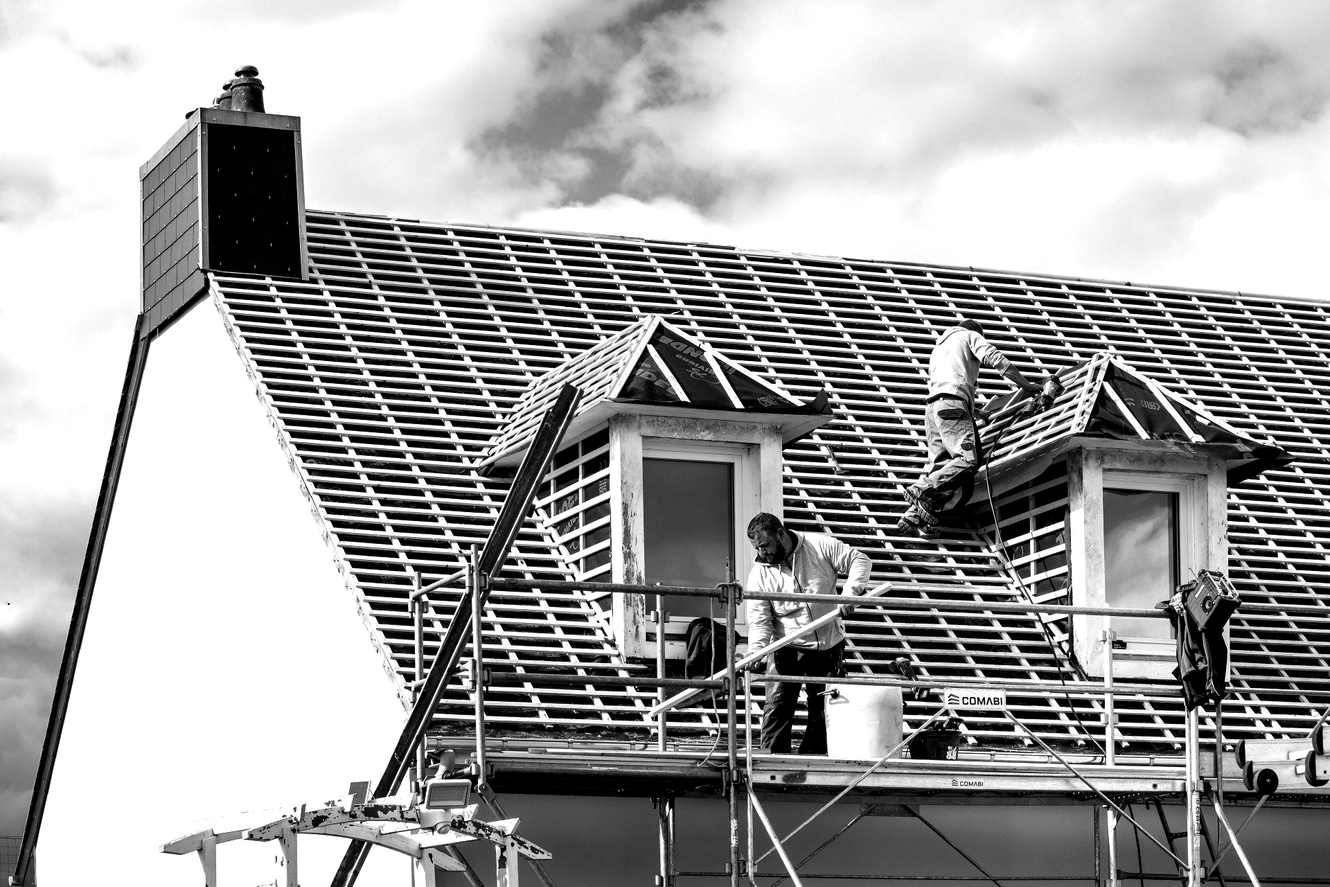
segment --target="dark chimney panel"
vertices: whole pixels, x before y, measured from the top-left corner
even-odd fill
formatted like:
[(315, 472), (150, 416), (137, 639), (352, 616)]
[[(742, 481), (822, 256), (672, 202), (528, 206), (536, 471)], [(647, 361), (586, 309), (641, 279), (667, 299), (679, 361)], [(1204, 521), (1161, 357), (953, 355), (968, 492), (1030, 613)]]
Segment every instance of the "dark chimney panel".
[(297, 178), (299, 166), (296, 134), (288, 131), (236, 126), (212, 126), (204, 134), (210, 187), (207, 192), (205, 227), (208, 237), (204, 257), (205, 267), (221, 272), (265, 274), (286, 277), (302, 277), (303, 263), (301, 252), (300, 223), (303, 215)]

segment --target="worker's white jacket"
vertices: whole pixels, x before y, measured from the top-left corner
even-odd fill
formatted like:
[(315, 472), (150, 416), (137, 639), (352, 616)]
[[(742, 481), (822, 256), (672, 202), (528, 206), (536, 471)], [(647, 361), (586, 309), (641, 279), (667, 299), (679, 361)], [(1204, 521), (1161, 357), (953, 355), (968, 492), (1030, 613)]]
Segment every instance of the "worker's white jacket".
[[(869, 587), (872, 564), (865, 554), (829, 535), (812, 533), (795, 533), (796, 546), (788, 561), (777, 566), (756, 561), (749, 575), (746, 588), (751, 592), (835, 594), (838, 574), (847, 574), (843, 595), (863, 594)], [(815, 620), (838, 607), (833, 604), (820, 602), (768, 601), (749, 598), (746, 603), (749, 653), (753, 652)], [(803, 637), (791, 642), (791, 646), (823, 650), (830, 648), (845, 638), (840, 618), (836, 618)]]
[(967, 409), (972, 408), (975, 395), (980, 364), (1005, 374), (1010, 366), (1010, 361), (980, 334), (965, 327), (952, 327), (943, 334), (931, 353), (929, 367), (928, 400), (944, 395), (958, 397), (966, 403)]

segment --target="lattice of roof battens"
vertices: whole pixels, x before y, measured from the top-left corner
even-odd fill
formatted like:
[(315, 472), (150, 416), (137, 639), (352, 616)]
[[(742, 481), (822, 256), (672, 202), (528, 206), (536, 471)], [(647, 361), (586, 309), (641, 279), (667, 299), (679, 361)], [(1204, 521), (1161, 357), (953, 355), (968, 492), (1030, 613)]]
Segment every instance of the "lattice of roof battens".
[[(588, 431), (603, 426), (609, 415), (629, 403), (765, 414), (820, 415), (813, 405), (801, 405), (768, 381), (755, 377), (706, 343), (684, 333), (659, 316), (653, 314), (616, 333), (537, 379), (521, 396), (506, 417), (506, 422), (475, 466), (485, 472), (500, 464), (516, 465), (532, 439), (542, 417), (566, 384), (579, 388), (583, 394), (565, 435), (568, 440), (577, 440)], [(811, 421), (787, 420), (782, 426), (782, 436), (788, 441), (823, 423), (820, 418)]]
[[(410, 570), (434, 577), (461, 567), (471, 545), (483, 543), (508, 483), (465, 469), (501, 429), (506, 413), (536, 378), (648, 315), (660, 314), (800, 398), (830, 389), (837, 419), (786, 450), (786, 514), (795, 528), (832, 532), (871, 553), (877, 580), (897, 582), (908, 597), (912, 583), (954, 583), (958, 600), (1021, 601), (1022, 591), (979, 531), (948, 533), (941, 564), (920, 565), (892, 531), (906, 485), (924, 465), (922, 423), (926, 362), (933, 339), (962, 314), (980, 318), (993, 342), (1025, 370), (1067, 370), (1105, 349), (1234, 425), (1274, 439), (1300, 460), (1235, 487), (1230, 494), (1231, 579), (1249, 602), (1325, 606), (1330, 585), (1330, 527), (1324, 490), (1330, 487), (1330, 321), (1325, 306), (1249, 296), (964, 269), (767, 253), (704, 245), (467, 226), (310, 212), (310, 283), (218, 276), (218, 302), (267, 400), (320, 515), (403, 681), (411, 678)], [(605, 603), (586, 593), (496, 593), (486, 611), (491, 665), (529, 676), (527, 687), (490, 688), (498, 729), (640, 729), (654, 696), (649, 690), (596, 687), (596, 675), (637, 673), (617, 655), (603, 617)], [(861, 611), (849, 620), (852, 668), (874, 671), (899, 654), (915, 656), (927, 675), (966, 678), (1036, 676), (1055, 682), (1062, 669), (1034, 618), (948, 613), (940, 604), (935, 612), (882, 615)], [(1226, 733), (1303, 731), (1330, 702), (1330, 674), (1320, 653), (1330, 621), (1239, 614), (1232, 620), (1236, 697), (1227, 705)], [(532, 578), (572, 579), (543, 522), (533, 518), (519, 537), (506, 573)], [(1053, 695), (1022, 700), (1022, 713), (1046, 739), (1079, 737), (1094, 707)], [(1123, 732), (1138, 743), (1174, 742), (1181, 732), (1180, 710), (1172, 702), (1125, 705)], [(470, 726), (469, 696), (454, 683), (435, 727), (462, 731)], [(587, 675), (586, 688), (541, 686), (542, 670)], [(1013, 738), (1008, 724), (970, 724), (980, 739)], [(705, 726), (710, 716), (699, 707), (680, 717)], [(998, 393), (998, 379), (985, 377), (980, 396)], [(452, 598), (435, 604), (435, 619), (447, 619)], [(916, 724), (927, 706), (910, 705), (906, 714)]]
[(1085, 434), (1139, 440), (1177, 440), (1194, 444), (1223, 444), (1229, 449), (1229, 468), (1234, 482), (1289, 458), (1271, 440), (1259, 441), (1209, 412), (1196, 401), (1173, 392), (1109, 352), (1100, 352), (1083, 364), (1057, 374), (1064, 390), (1044, 409), (1035, 413), (1031, 400), (1019, 392), (1004, 396), (986, 405), (992, 416), (980, 433), (981, 446), (987, 455), (983, 473), (995, 480), (1040, 456), (1058, 452), (1056, 445)]

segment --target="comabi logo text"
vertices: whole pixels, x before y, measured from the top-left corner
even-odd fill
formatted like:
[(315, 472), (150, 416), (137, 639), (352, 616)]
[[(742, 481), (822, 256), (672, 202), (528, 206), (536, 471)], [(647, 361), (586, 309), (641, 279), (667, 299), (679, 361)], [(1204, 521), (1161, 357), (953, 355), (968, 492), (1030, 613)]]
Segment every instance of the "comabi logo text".
[(943, 705), (948, 708), (955, 709), (1005, 709), (1007, 705), (1005, 690), (984, 690), (948, 688), (944, 690)]

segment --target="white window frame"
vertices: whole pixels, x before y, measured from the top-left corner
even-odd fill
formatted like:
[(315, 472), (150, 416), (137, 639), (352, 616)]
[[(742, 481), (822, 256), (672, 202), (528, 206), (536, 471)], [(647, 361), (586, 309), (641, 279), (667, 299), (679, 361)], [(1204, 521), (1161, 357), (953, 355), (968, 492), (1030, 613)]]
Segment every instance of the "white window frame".
[[(1151, 490), (1178, 494), (1178, 528), (1179, 582), (1191, 581), (1201, 569), (1227, 573), (1227, 470), (1223, 458), (1181, 452), (1171, 445), (1158, 442), (1087, 441), (1069, 457), (1070, 554), (1073, 606), (1107, 607), (1103, 507), (1104, 489)], [(1175, 643), (1158, 639), (1123, 637), (1111, 652), (1113, 676), (1129, 679), (1171, 680), (1176, 661)], [(1074, 614), (1072, 622), (1073, 645), (1077, 660), (1090, 676), (1103, 677), (1106, 667), (1106, 642), (1111, 623), (1111, 615)]]
[[(627, 413), (615, 416), (610, 423), (611, 501), (618, 504), (612, 509), (613, 582), (636, 584), (644, 582), (644, 513), (643, 458), (661, 458), (727, 462), (734, 465), (734, 580), (744, 585), (751, 565), (751, 548), (744, 532), (751, 517), (762, 510), (782, 517), (782, 441), (779, 427), (752, 423)], [(656, 658), (656, 630), (643, 595), (615, 595), (612, 625), (624, 656), (636, 659)], [(692, 616), (669, 620), (666, 633), (666, 658), (684, 657), (684, 632)], [(739, 607), (739, 632), (743, 632), (744, 611)], [(718, 607), (718, 621), (724, 622), (724, 610)]]

